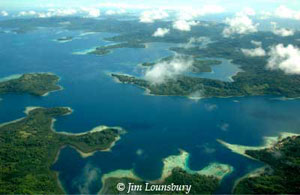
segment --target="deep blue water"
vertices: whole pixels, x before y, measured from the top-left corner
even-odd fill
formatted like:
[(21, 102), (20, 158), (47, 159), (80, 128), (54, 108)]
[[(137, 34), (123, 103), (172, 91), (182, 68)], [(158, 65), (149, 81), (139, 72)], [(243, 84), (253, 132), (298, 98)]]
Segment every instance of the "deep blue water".
[[(60, 37), (71, 35), (76, 36), (83, 32), (60, 31), (62, 29), (42, 29), (26, 34), (0, 34), (0, 77), (31, 72), (53, 72), (61, 77), (60, 85), (64, 86), (64, 90), (52, 93), (45, 97), (36, 97), (29, 95), (10, 94), (1, 96), (0, 107), (0, 122), (5, 122), (25, 116), (23, 112), (26, 106), (68, 106), (74, 109), (74, 114), (58, 118), (55, 127), (57, 131), (80, 132), (87, 131), (98, 125), (121, 126), (128, 131), (110, 152), (97, 152), (94, 156), (84, 159), (74, 150), (68, 147), (62, 150), (58, 160), (52, 169), (59, 171), (61, 181), (68, 193), (78, 193), (87, 188), (90, 193), (96, 193), (101, 187), (100, 175), (118, 169), (133, 169), (141, 177), (145, 179), (155, 179), (159, 177), (162, 169), (162, 159), (170, 155), (177, 154), (180, 147), (191, 154), (189, 168), (198, 170), (215, 161), (232, 165), (235, 169), (233, 173), (224, 179), (221, 188), (218, 192), (226, 193), (230, 192), (234, 180), (262, 164), (240, 156), (231, 152), (216, 142), (217, 138), (236, 144), (253, 145), (262, 144), (262, 136), (273, 136), (282, 131), (300, 132), (300, 100), (284, 101), (275, 100), (269, 97), (218, 98), (204, 99), (197, 101), (182, 97), (154, 96), (146, 96), (143, 90), (134, 86), (117, 83), (106, 73), (113, 72), (120, 72), (140, 76), (142, 71), (137, 65), (142, 62), (153, 61), (171, 54), (167, 49), (174, 44), (153, 43), (146, 49), (118, 49), (106, 56), (81, 55), (72, 55), (72, 52), (84, 50), (101, 45), (112, 44), (101, 39), (113, 35), (108, 33), (99, 33), (85, 36), (67, 43), (59, 43), (52, 40)], [(138, 150), (143, 151), (141, 155), (136, 154)], [(96, 174), (95, 178), (86, 178)]]

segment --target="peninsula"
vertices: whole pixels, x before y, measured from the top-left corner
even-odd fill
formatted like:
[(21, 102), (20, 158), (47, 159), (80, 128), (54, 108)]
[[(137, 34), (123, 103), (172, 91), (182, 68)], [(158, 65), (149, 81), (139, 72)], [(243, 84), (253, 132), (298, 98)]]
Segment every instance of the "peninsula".
[(98, 47), (92, 51), (91, 51), (86, 54), (89, 54), (100, 55), (100, 56), (108, 54), (114, 49), (123, 48), (146, 48), (146, 45), (141, 43), (135, 42), (128, 42), (126, 43), (122, 43), (110, 45)]
[(57, 180), (57, 174), (51, 170), (51, 166), (55, 160), (61, 148), (67, 145), (71, 146), (85, 153), (88, 153), (100, 150), (105, 150), (109, 149), (122, 133), (119, 128), (102, 128), (84, 133), (76, 134), (71, 134), (55, 132), (52, 127), (55, 117), (70, 114), (72, 110), (66, 107), (48, 108), (31, 107), (26, 110), (27, 117), (0, 125), (0, 141), (1, 145), (0, 150), (0, 168), (1, 172), (0, 177), (0, 194), (8, 194), (12, 193), (19, 194), (62, 194), (64, 192)]
[(295, 98), (300, 96), (300, 89), (296, 88), (294, 84), (300, 81), (297, 77), (291, 77), (286, 82), (280, 83), (269, 80), (270, 84), (268, 81), (268, 77), (263, 77), (264, 81), (257, 83), (255, 79), (251, 81), (248, 76), (241, 76), (248, 73), (240, 72), (235, 76), (233, 77), (234, 81), (232, 82), (226, 82), (218, 80), (209, 79), (190, 76), (181, 75), (174, 79), (170, 79), (163, 83), (159, 84), (154, 84), (142, 78), (138, 78), (133, 76), (120, 74), (112, 74), (112, 76), (122, 83), (131, 84), (147, 89), (150, 94), (157, 95), (180, 96), (188, 96), (197, 92), (201, 93), (203, 98), (218, 97), (233, 97), (248, 96), (271, 95), (290, 98)]
[(256, 147), (251, 147), (228, 144), (225, 142), (220, 142), (225, 146), (232, 150), (232, 151), (251, 158), (264, 162), (266, 166), (260, 169), (248, 174), (242, 178), (238, 180), (233, 190), (234, 193), (239, 194), (295, 194), (299, 193), (300, 167), (300, 134), (282, 133), (274, 143), (274, 137), (266, 138), (264, 146)]
[(41, 96), (47, 95), (49, 92), (59, 90), (62, 88), (57, 84), (59, 80), (59, 77), (53, 74), (49, 73), (30, 73), (28, 74), (24, 74), (19, 77), (15, 78), (14, 78), (0, 82), (0, 94), (11, 93), (27, 93), (32, 95)]

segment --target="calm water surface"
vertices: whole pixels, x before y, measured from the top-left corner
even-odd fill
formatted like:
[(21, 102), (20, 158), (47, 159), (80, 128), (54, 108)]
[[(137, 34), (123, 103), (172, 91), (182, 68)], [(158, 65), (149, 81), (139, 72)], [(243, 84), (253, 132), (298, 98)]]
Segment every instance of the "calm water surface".
[[(231, 152), (216, 142), (217, 138), (236, 144), (253, 145), (261, 145), (263, 136), (273, 136), (282, 131), (300, 132), (300, 100), (286, 101), (274, 100), (270, 97), (224, 98), (203, 99), (196, 101), (182, 97), (150, 96), (144, 95), (144, 91), (134, 86), (117, 83), (108, 76), (108, 72), (120, 72), (140, 76), (142, 71), (138, 64), (148, 61), (153, 61), (173, 54), (167, 49), (175, 44), (157, 43), (149, 44), (148, 49), (118, 49), (106, 56), (81, 55), (72, 55), (72, 52), (80, 51), (102, 45), (111, 44), (111, 42), (106, 42), (102, 39), (113, 35), (109, 33), (99, 33), (82, 36), (78, 36), (83, 32), (77, 31), (72, 32), (59, 29), (40, 29), (37, 31), (19, 35), (11, 34), (0, 34), (0, 78), (15, 74), (34, 72), (53, 72), (61, 77), (60, 85), (64, 87), (63, 91), (55, 92), (46, 97), (36, 97), (29, 95), (10, 94), (1, 96), (0, 107), (0, 122), (7, 122), (24, 116), (23, 112), (26, 106), (42, 106), (46, 107), (61, 106), (68, 106), (74, 109), (74, 114), (67, 116), (59, 117), (55, 125), (56, 131), (81, 132), (87, 131), (98, 125), (121, 126), (128, 131), (110, 152), (97, 152), (94, 156), (84, 159), (74, 150), (68, 147), (62, 150), (58, 160), (52, 168), (60, 173), (60, 179), (68, 193), (78, 193), (83, 192), (96, 193), (101, 187), (101, 175), (117, 169), (132, 169), (141, 177), (145, 179), (155, 179), (160, 177), (162, 166), (162, 159), (170, 155), (178, 154), (178, 149), (184, 149), (191, 154), (189, 164), (190, 168), (196, 170), (203, 168), (211, 162), (227, 163), (235, 168), (234, 172), (223, 180), (221, 187), (218, 192), (229, 193), (235, 179), (260, 166), (262, 164)], [(214, 66), (214, 73), (204, 73), (203, 77), (227, 80), (229, 76), (235, 73), (237, 66), (232, 67), (230, 63), (224, 61), (222, 65)], [(80, 38), (66, 43), (59, 43), (52, 40), (63, 36), (76, 36)]]

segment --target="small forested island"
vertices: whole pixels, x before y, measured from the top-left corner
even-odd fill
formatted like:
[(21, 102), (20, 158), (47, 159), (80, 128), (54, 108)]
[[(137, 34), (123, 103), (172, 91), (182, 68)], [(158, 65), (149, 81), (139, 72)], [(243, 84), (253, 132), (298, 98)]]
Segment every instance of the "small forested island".
[(300, 136), (291, 136), (283, 139), (279, 141), (273, 146), (269, 148), (261, 150), (246, 150), (245, 153), (250, 156), (267, 164), (268, 166), (262, 172), (250, 177), (246, 177), (238, 182), (234, 189), (234, 193), (239, 194), (298, 194), (300, 191), (299, 180), (300, 182)]
[(53, 130), (54, 117), (70, 114), (72, 110), (66, 107), (60, 107), (56, 108), (28, 108), (26, 111), (27, 116), (23, 118), (7, 123), (0, 125), (0, 168), (1, 172), (0, 177), (0, 194), (60, 194), (65, 193), (58, 182), (57, 174), (51, 170), (51, 166), (56, 159), (60, 149), (64, 146), (68, 145), (86, 153), (98, 150), (104, 150), (110, 148), (120, 135), (120, 129), (116, 128), (102, 128), (99, 130), (95, 130), (84, 133), (77, 134), (59, 133)]
[(62, 37), (55, 40), (58, 42), (59, 42), (63, 43), (68, 42), (73, 40), (73, 37), (69, 36), (65, 36), (67, 37)]
[[(231, 173), (234, 169), (230, 166), (225, 164), (216, 163), (212, 163), (206, 167), (199, 171), (194, 171), (189, 169), (188, 165), (189, 153), (181, 150), (179, 155), (173, 155), (166, 158), (163, 161), (164, 164), (161, 177), (157, 180), (151, 181), (145, 181), (134, 174), (133, 170), (117, 170), (106, 174), (102, 176), (102, 183), (103, 185), (100, 194), (147, 194), (147, 193), (154, 194), (210, 194), (214, 193), (219, 186), (220, 181), (227, 175)], [(125, 189), (122, 191), (118, 190), (116, 187), (119, 182), (125, 184)], [(140, 186), (140, 188), (136, 190), (130, 190), (129, 183)], [(156, 188), (160, 185), (160, 189)]]
[(47, 73), (31, 73), (29, 74), (24, 74), (17, 78), (15, 78), (0, 82), (0, 94), (11, 93), (28, 93), (33, 95), (40, 96), (47, 95), (49, 92), (59, 90), (62, 88), (57, 84), (59, 80), (59, 77), (53, 74)]
[(101, 55), (99, 56), (108, 54), (112, 51), (110, 50), (121, 48), (146, 48), (146, 45), (142, 43), (136, 42), (129, 42), (125, 43), (122, 43), (110, 45), (98, 47), (95, 50), (88, 52), (88, 54)]

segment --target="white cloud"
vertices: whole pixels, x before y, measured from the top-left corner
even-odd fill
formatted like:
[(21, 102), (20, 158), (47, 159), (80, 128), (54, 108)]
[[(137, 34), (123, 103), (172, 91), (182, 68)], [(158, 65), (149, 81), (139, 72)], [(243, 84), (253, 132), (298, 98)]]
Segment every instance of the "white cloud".
[(176, 55), (172, 60), (168, 61), (163, 61), (156, 64), (150, 69), (146, 71), (145, 75), (145, 79), (153, 84), (161, 84), (165, 82), (166, 80), (171, 79), (176, 79), (177, 76), (189, 70), (191, 67), (193, 63), (193, 59), (180, 56), (181, 55)]
[(246, 14), (242, 14), (238, 13), (234, 18), (226, 18), (225, 22), (228, 26), (223, 30), (223, 36), (225, 37), (229, 37), (234, 34), (248, 34), (253, 33), (258, 31), (257, 28), (259, 24), (254, 24), (252, 20)]
[(297, 47), (292, 46), (294, 45), (289, 45), (286, 47), (282, 44), (278, 44), (278, 45), (271, 47), (271, 49), (269, 53), (270, 57), (268, 60), (267, 68), (271, 70), (275, 70), (279, 69), (283, 71), (287, 74), (300, 74), (300, 49)]
[(50, 9), (48, 13), (49, 13), (53, 16), (67, 16), (76, 14), (78, 12), (74, 9)]
[(191, 20), (197, 17), (206, 15), (211, 14), (223, 13), (225, 10), (224, 8), (218, 5), (206, 5), (199, 9), (196, 9), (191, 7), (181, 8), (182, 9), (178, 8), (176, 9), (179, 11), (178, 20)]
[(251, 40), (251, 44), (255, 45), (256, 47), (257, 45), (257, 48), (251, 49), (241, 49), (241, 51), (242, 51), (244, 55), (252, 57), (259, 57), (266, 56), (266, 52), (262, 47), (262, 42)]
[(262, 45), (262, 42), (258, 41), (251, 40), (251, 43), (256, 46), (259, 47), (263, 46)]
[(100, 10), (96, 8), (86, 7), (82, 7), (81, 9), (82, 11), (87, 13), (88, 15), (88, 17), (99, 17), (100, 15)]
[(277, 23), (275, 22), (271, 22), (272, 26), (273, 26), (273, 30), (272, 32), (277, 35), (280, 36), (286, 37), (287, 36), (293, 36), (295, 32), (293, 31), (295, 30), (284, 28), (279, 28), (277, 27)]
[(192, 48), (191, 47), (195, 46), (195, 43), (201, 43), (201, 45), (205, 45), (210, 42), (210, 39), (207, 37), (197, 37), (199, 38), (195, 37), (191, 37), (188, 42), (188, 43), (182, 46), (186, 49)]
[(191, 26), (194, 26), (199, 24), (199, 22), (191, 21), (182, 20), (178, 20), (173, 23), (173, 28), (181, 31), (189, 31), (191, 30)]
[(7, 11), (3, 10), (0, 12), (0, 16), (8, 16), (9, 15)]
[[(60, 17), (64, 16), (68, 16), (73, 15), (77, 13), (77, 10), (73, 9), (49, 9), (48, 12), (43, 12), (32, 14), (33, 15), (31, 16), (36, 15), (41, 18), (53, 17), (60, 16)], [(32, 12), (34, 12), (33, 10)]]
[(261, 11), (260, 14), (259, 19), (263, 20), (268, 19), (271, 17), (272, 17), (273, 13), (271, 12), (265, 11)]
[(164, 19), (170, 16), (169, 15), (167, 12), (166, 12), (162, 10), (149, 10), (142, 12), (140, 18), (140, 22), (147, 23), (152, 23), (156, 20), (159, 20)]
[(289, 8), (284, 5), (281, 5), (273, 11), (262, 11), (261, 10), (259, 19), (268, 19), (272, 17), (274, 17), (288, 19), (300, 20), (300, 11), (294, 10)]
[(22, 11), (18, 13), (18, 16), (33, 16), (37, 14), (35, 11)]
[(282, 5), (276, 9), (274, 13), (275, 16), (281, 18), (293, 19), (300, 20), (300, 11), (296, 11), (288, 8), (285, 6)]
[(152, 36), (157, 37), (163, 37), (170, 32), (170, 29), (164, 28), (158, 28), (153, 34)]
[(260, 47), (253, 49), (241, 49), (241, 51), (242, 51), (244, 55), (252, 57), (261, 57), (266, 55), (266, 53), (264, 49)]
[(107, 15), (117, 15), (126, 13), (126, 10), (124, 9), (121, 9), (117, 10), (108, 10), (104, 13)]

